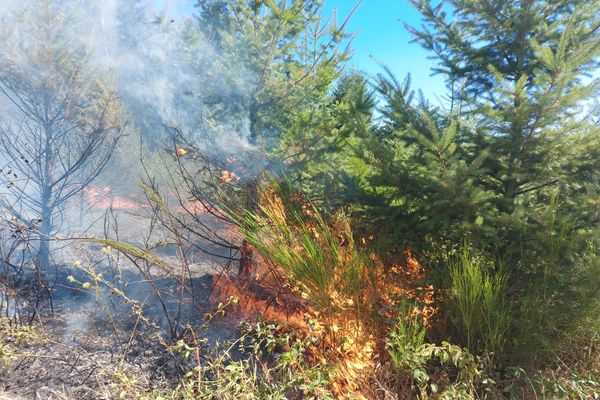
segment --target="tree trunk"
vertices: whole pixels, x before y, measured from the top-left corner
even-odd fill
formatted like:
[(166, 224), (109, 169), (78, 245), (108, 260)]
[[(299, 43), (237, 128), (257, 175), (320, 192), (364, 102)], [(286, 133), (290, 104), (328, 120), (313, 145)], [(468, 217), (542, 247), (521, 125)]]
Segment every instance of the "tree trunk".
[(504, 183), (503, 194), (500, 205), (499, 209), (504, 213), (509, 214), (509, 215), (513, 213), (515, 209), (515, 203), (516, 193), (518, 185), (516, 179), (512, 178), (508, 178), (506, 182)]
[(253, 253), (252, 249), (248, 242), (244, 239), (241, 246), (240, 251), (240, 255), (239, 272), (238, 270), (239, 277), (243, 277), (245, 278), (249, 277), (252, 271), (252, 267), (253, 265), (252, 261)]
[(36, 259), (36, 265), (41, 272), (45, 272), (49, 270), (50, 264), (50, 238), (52, 231), (52, 209), (50, 204), (51, 196), (51, 188), (47, 188), (43, 190), (42, 199), (41, 217), (42, 221), (39, 231), (39, 238), (40, 242), (38, 252)]

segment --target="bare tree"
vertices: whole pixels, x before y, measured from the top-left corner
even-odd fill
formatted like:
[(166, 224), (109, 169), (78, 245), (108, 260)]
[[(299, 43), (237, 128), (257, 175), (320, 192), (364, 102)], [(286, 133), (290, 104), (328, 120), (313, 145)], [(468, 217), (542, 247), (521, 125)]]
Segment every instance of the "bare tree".
[[(16, 13), (13, 20), (5, 20), (0, 30), (0, 101), (4, 106), (0, 114), (0, 150), (21, 183), (15, 193), (20, 199), (20, 209), (11, 208), (11, 213), (24, 224), (36, 219), (41, 219), (38, 232), (40, 241), (36, 258), (38, 267), (43, 271), (48, 268), (50, 260), (50, 239), (60, 228), (68, 200), (79, 193), (95, 179), (107, 164), (122, 134), (123, 126), (120, 105), (115, 91), (111, 89), (102, 73), (90, 64), (90, 48), (76, 38), (76, 21), (57, 8), (53, 0), (37, 1), (26, 12)], [(15, 204), (5, 202), (4, 206)]]

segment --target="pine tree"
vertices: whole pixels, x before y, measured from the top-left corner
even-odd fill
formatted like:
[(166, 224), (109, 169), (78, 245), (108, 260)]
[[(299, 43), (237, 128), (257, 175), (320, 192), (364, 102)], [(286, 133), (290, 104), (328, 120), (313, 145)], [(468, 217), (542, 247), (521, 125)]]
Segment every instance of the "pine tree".
[[(338, 25), (324, 16), (322, 2), (310, 1), (198, 0), (198, 33), (190, 35), (190, 49), (195, 44), (211, 43), (214, 58), (199, 60), (205, 124), (211, 137), (234, 132), (225, 150), (215, 155), (225, 160), (228, 149), (242, 167), (243, 175), (237, 183), (239, 199), (250, 209), (255, 208), (257, 179), (264, 170), (280, 171), (284, 165), (288, 173), (298, 173), (309, 161), (320, 155), (335, 141), (334, 120), (332, 116), (330, 92), (348, 55), (341, 43), (348, 37), (344, 32), (344, 24)], [(248, 261), (251, 257), (250, 249), (243, 245), (240, 272), (248, 271)], [(253, 150), (245, 153), (233, 145), (232, 141), (247, 142)]]
[[(452, 107), (460, 107), (460, 114), (476, 116), (478, 124), (473, 140), (479, 148), (491, 150), (486, 162), (487, 173), (481, 183), (498, 195), (496, 205), (501, 213), (512, 214), (521, 198), (552, 186), (556, 187), (577, 178), (564, 169), (565, 146), (570, 135), (586, 130), (589, 100), (598, 94), (600, 81), (594, 73), (600, 59), (600, 2), (584, 0), (541, 1), (507, 0), (503, 1), (455, 0), (434, 6), (430, 0), (412, 0), (423, 16), (426, 25), (419, 29), (409, 27), (420, 44), (432, 52), (439, 64), (435, 71), (444, 75), (450, 88)], [(598, 131), (592, 129), (590, 139), (597, 139)]]
[[(241, 135), (246, 135), (249, 142), (269, 151), (278, 147), (279, 141), (292, 134), (301, 135), (291, 129), (294, 118), (301, 117), (303, 112), (319, 113), (333, 82), (337, 78), (348, 54), (340, 44), (347, 37), (342, 27), (330, 22), (323, 14), (321, 1), (297, 1), (201, 0), (196, 4), (199, 9), (198, 28), (213, 47), (215, 56), (208, 64), (202, 64), (212, 72), (204, 75), (214, 82), (204, 81), (205, 101), (207, 108), (220, 124), (232, 124), (232, 115), (238, 118), (237, 124)], [(311, 139), (297, 137), (299, 141)]]
[[(509, 257), (517, 256), (521, 249), (517, 243), (531, 242), (536, 230), (543, 229), (544, 222), (537, 212), (559, 191), (561, 200), (573, 202), (573, 197), (590, 195), (591, 187), (585, 182), (598, 181), (597, 161), (590, 154), (597, 154), (600, 131), (591, 118), (596, 110), (591, 101), (599, 94), (600, 83), (596, 71), (600, 57), (600, 2), (572, 0), (550, 1), (505, 1), (453, 0), (434, 5), (428, 0), (413, 0), (414, 4), (423, 15), (424, 26), (417, 28), (408, 26), (418, 43), (431, 52), (438, 63), (433, 72), (445, 75), (449, 93), (446, 112), (414, 97), (409, 88), (395, 81), (393, 77), (382, 75), (377, 84), (384, 100), (382, 126), (372, 133), (365, 147), (371, 155), (370, 165), (375, 167), (371, 174), (370, 203), (383, 205), (380, 216), (396, 209), (395, 218), (385, 217), (386, 221), (394, 221), (408, 231), (448, 238), (470, 235), (490, 247)], [(592, 226), (594, 218), (590, 216), (573, 227)], [(579, 199), (574, 202), (583, 206), (583, 201)]]
[(482, 173), (483, 165), (488, 155), (487, 151), (478, 152), (466, 139), (472, 131), (472, 127), (453, 114), (446, 113), (430, 104), (421, 93), (415, 93), (410, 87), (410, 76), (400, 82), (388, 71), (378, 75), (376, 83), (377, 92), (382, 100), (381, 119), (362, 139), (356, 149), (356, 157), (361, 157), (367, 168), (366, 178), (355, 200), (366, 207), (365, 212), (379, 233), (387, 233), (399, 248), (407, 246), (419, 246), (428, 235), (437, 240), (459, 241), (468, 233), (485, 234), (482, 222), (490, 211), (491, 192), (478, 185), (477, 179)]
[(349, 202), (356, 193), (367, 166), (354, 153), (363, 136), (372, 128), (376, 101), (375, 92), (368, 82), (366, 77), (359, 71), (350, 71), (338, 80), (330, 95), (325, 99), (324, 108), (328, 116), (327, 124), (321, 124), (320, 129), (316, 129), (320, 134), (321, 140), (308, 151), (298, 152), (298, 157), (289, 157), (287, 167), (298, 171), (299, 181), (295, 185), (314, 198), (323, 199), (323, 206), (334, 209), (341, 207)]

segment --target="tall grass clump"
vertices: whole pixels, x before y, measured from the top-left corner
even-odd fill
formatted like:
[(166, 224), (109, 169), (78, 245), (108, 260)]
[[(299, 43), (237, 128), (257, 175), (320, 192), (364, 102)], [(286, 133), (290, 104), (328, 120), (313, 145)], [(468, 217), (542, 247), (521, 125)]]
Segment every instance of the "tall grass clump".
[(504, 269), (500, 268), (495, 271), (482, 258), (473, 256), (466, 246), (460, 255), (449, 262), (450, 288), (447, 300), (449, 320), (453, 327), (454, 334), (459, 343), (465, 346), (475, 354), (486, 354), (493, 357), (501, 351), (506, 341), (512, 321), (510, 307), (506, 298), (508, 276)]
[(321, 333), (320, 356), (335, 363), (332, 386), (337, 394), (359, 393), (368, 386), (368, 377), (375, 366), (373, 354), (387, 332), (384, 311), (396, 307), (388, 301), (396, 283), (385, 277), (382, 264), (377, 258), (355, 242), (348, 218), (339, 213), (326, 220), (316, 206), (293, 190), (289, 184), (270, 181), (261, 185), (257, 211), (243, 210), (230, 213), (245, 239), (261, 255), (261, 260), (274, 273), (281, 277), (282, 284), (307, 300), (315, 318), (311, 317)]
[(517, 272), (519, 277), (512, 282), (512, 290), (518, 294), (519, 318), (515, 325), (514, 356), (515, 361), (526, 364), (532, 364), (556, 360), (558, 349), (565, 346), (573, 348), (580, 339), (593, 337), (600, 327), (600, 264), (600, 238), (596, 229), (585, 229), (581, 221), (565, 210), (565, 201), (559, 201), (558, 195), (554, 195), (546, 206), (540, 209), (534, 219), (545, 222), (529, 240), (528, 251), (524, 254), (522, 264), (526, 269)]
[(318, 209), (313, 204), (291, 189), (288, 184), (271, 181), (261, 186), (259, 205), (256, 212), (246, 210), (231, 212), (245, 239), (255, 248), (265, 261), (282, 274), (298, 292), (302, 294), (327, 322), (339, 324), (349, 322), (353, 324), (369, 320), (376, 301), (376, 292), (378, 265), (368, 254), (357, 247), (347, 218), (341, 213), (326, 221)]

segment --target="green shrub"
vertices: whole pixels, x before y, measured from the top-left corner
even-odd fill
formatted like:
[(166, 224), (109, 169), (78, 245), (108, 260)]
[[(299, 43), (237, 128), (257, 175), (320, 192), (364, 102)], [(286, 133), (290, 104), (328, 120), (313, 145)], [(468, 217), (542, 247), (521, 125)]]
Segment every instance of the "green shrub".
[(545, 222), (544, 226), (531, 241), (530, 248), (535, 247), (535, 251), (529, 253), (522, 261), (523, 271), (517, 271), (511, 286), (518, 299), (519, 309), (519, 317), (515, 324), (515, 329), (513, 362), (528, 364), (555, 359), (556, 349), (564, 342), (572, 343), (578, 337), (588, 337), (600, 328), (600, 253), (598, 245), (597, 231), (579, 228), (578, 221), (565, 215), (557, 201), (553, 198), (549, 205), (540, 211), (539, 219)]
[(450, 286), (447, 300), (449, 320), (453, 327), (454, 334), (459, 343), (463, 345), (476, 354), (486, 354), (492, 357), (500, 352), (505, 344), (512, 320), (510, 307), (506, 299), (507, 281), (508, 277), (503, 268), (493, 271), (492, 266), (483, 259), (472, 255), (466, 246), (461, 255), (449, 262)]
[(387, 343), (388, 352), (393, 363), (396, 367), (406, 369), (412, 368), (414, 364), (413, 357), (417, 349), (421, 347), (425, 343), (426, 329), (419, 322), (417, 317), (406, 320), (401, 320), (396, 324), (394, 328), (390, 333)]
[(387, 348), (393, 365), (398, 372), (404, 372), (409, 374), (417, 393), (418, 398), (423, 399), (433, 398), (446, 399), (474, 399), (476, 387), (483, 381), (483, 373), (478, 360), (467, 350), (455, 345), (445, 342), (440, 345), (425, 343), (425, 329), (421, 327), (417, 320), (400, 321), (390, 333), (387, 343)]
[(19, 358), (20, 345), (25, 344), (35, 339), (36, 333), (33, 325), (22, 325), (18, 324), (6, 317), (0, 317), (0, 376), (4, 369), (8, 369), (15, 360)]

